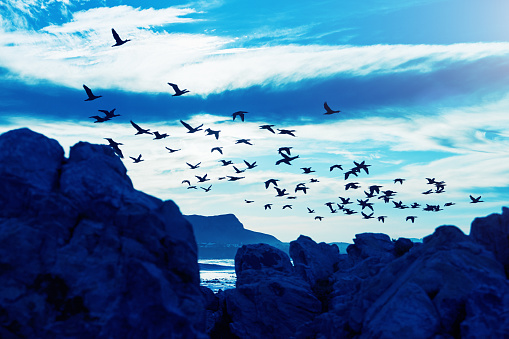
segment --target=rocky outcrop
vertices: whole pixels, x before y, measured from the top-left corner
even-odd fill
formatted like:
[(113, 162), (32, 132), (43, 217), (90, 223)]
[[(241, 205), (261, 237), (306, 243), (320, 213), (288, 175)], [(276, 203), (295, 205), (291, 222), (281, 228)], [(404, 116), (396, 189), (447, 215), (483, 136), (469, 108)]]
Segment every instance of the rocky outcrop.
[(26, 129), (9, 131), (0, 137), (0, 269), (0, 338), (32, 337), (47, 338), (163, 338), (205, 338), (204, 297), (200, 290), (196, 243), (191, 225), (183, 217), (173, 201), (162, 201), (135, 190), (122, 163), (109, 147), (80, 142), (71, 148), (69, 159), (65, 159), (63, 149), (56, 141)]

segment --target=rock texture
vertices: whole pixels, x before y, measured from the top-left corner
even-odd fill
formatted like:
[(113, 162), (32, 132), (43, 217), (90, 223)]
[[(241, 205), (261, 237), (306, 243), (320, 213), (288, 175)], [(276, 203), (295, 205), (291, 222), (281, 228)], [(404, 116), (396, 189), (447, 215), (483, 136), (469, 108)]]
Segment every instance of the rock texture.
[(26, 129), (20, 129), (1, 134), (0, 140), (0, 287), (0, 338), (196, 338), (205, 337), (205, 299), (200, 289), (196, 242), (191, 225), (183, 218), (177, 206), (171, 201), (162, 201), (135, 190), (122, 163), (109, 147), (80, 142), (71, 148), (69, 159), (65, 159), (63, 149), (56, 141)]

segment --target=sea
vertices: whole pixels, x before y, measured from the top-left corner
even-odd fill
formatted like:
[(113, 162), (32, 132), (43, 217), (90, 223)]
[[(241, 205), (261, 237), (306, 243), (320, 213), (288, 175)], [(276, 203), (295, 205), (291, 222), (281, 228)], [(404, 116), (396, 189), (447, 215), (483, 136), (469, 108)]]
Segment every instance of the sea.
[(209, 288), (215, 293), (221, 290), (223, 290), (235, 288), (236, 278), (234, 263), (234, 259), (199, 259), (198, 261), (200, 268), (200, 284)]

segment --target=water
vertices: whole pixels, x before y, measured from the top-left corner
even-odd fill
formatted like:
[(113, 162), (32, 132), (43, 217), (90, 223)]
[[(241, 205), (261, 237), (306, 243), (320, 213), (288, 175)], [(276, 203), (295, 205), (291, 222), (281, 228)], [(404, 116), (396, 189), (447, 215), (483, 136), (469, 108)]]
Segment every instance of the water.
[(236, 277), (233, 259), (199, 259), (198, 262), (200, 264), (200, 275), (201, 285), (205, 286), (216, 292), (220, 289), (224, 290), (227, 289), (235, 288)]

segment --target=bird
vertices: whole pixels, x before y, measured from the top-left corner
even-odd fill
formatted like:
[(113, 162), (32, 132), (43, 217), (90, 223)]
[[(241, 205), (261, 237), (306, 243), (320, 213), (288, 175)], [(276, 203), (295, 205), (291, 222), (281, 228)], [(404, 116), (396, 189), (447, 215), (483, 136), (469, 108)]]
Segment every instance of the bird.
[(160, 134), (158, 131), (155, 131), (154, 134), (155, 138), (152, 140), (157, 140), (165, 138), (169, 136), (167, 133)]
[(452, 202), (448, 202), (444, 204), (444, 207), (452, 206), (456, 204)]
[(325, 115), (330, 115), (335, 113), (339, 113), (341, 111), (337, 110), (333, 110), (328, 106), (327, 102), (324, 102), (324, 107), (326, 111), (324, 114)]
[(350, 198), (346, 198), (340, 197), (338, 198), (342, 200), (342, 205), (350, 204), (354, 203), (350, 201)]
[(400, 178), (396, 178), (395, 180), (394, 178), (394, 183), (398, 183), (399, 182), (401, 184), (403, 184), (403, 180), (404, 181), (407, 179)]
[(227, 176), (229, 178), (228, 181), (235, 181), (245, 178), (245, 177), (228, 176)]
[(123, 156), (122, 152), (118, 146), (119, 145), (123, 145), (122, 143), (118, 143), (113, 140), (114, 139), (108, 138), (103, 138), (109, 141), (109, 145), (117, 155), (121, 158), (123, 158)]
[(335, 209), (331, 206), (335, 204), (334, 202), (326, 202), (324, 205), (328, 206), (330, 209), (332, 213), (334, 210)]
[(211, 186), (210, 184), (208, 188), (200, 187), (202, 189), (206, 192), (209, 192), (211, 189), (212, 184)]
[(118, 114), (113, 113), (115, 112), (116, 108), (113, 109), (109, 111), (107, 110), (98, 110), (98, 111), (103, 113), (107, 116), (105, 117), (111, 118), (121, 116)]
[(175, 92), (176, 93), (171, 96), (180, 96), (184, 94), (190, 92), (186, 89), (182, 90), (179, 89), (178, 85), (171, 83), (168, 82), (168, 86), (169, 84), (173, 89)]
[(197, 189), (197, 187), (193, 185), (192, 186), (188, 186), (187, 189)]
[(345, 186), (345, 190), (347, 190), (351, 188), (352, 189), (356, 189), (360, 188), (359, 183), (357, 182), (350, 182), (352, 183), (347, 183)]
[(380, 222), (384, 223), (386, 217), (387, 219), (387, 216), (386, 216), (378, 216), (378, 221), (382, 221)]
[(354, 175), (357, 177), (359, 175), (354, 171), (350, 170), (344, 173), (344, 178), (346, 181), (349, 177), (349, 176), (353, 174)]
[(131, 157), (130, 158), (135, 162), (133, 163), (138, 163), (145, 160), (141, 159), (142, 155), (140, 154), (137, 158)]
[(265, 183), (265, 187), (266, 189), (268, 188), (270, 184), (274, 184), (272, 185), (277, 186), (277, 181), (279, 181), (279, 179), (270, 179), (264, 182)]
[(91, 101), (101, 97), (103, 96), (97, 96), (93, 94), (90, 88), (83, 84), (83, 88), (84, 88), (88, 97), (88, 98), (83, 101)]
[(364, 192), (366, 196), (366, 198), (373, 198), (375, 195), (375, 193), (364, 191)]
[(415, 222), (415, 218), (417, 218), (417, 216), (407, 216), (406, 219), (406, 221), (410, 220), (413, 224)]
[(288, 196), (287, 199), (293, 199), (293, 200), (298, 198), (295, 196)]
[(181, 120), (180, 119), (181, 124), (188, 129), (188, 132), (186, 133), (194, 133), (200, 130), (203, 130), (200, 128), (204, 125), (202, 124), (194, 128), (187, 123)]
[(428, 180), (427, 184), (435, 184), (435, 178), (426, 178), (427, 182)]
[(207, 175), (206, 173), (203, 177), (195, 175), (196, 179), (197, 177), (199, 181), (197, 182), (205, 182), (211, 180), (207, 178), (206, 179)]
[(288, 195), (290, 194), (286, 192), (286, 189), (281, 189), (277, 187), (273, 187), (276, 189), (277, 193), (277, 197), (286, 196), (284, 195)]
[(234, 169), (236, 173), (237, 174), (245, 172), (246, 169), (240, 170), (235, 166), (233, 166)]
[(311, 209), (308, 207), (307, 206), (308, 213), (315, 213), (315, 210)]
[(180, 149), (173, 149), (166, 147), (165, 148), (170, 152), (168, 153), (172, 153), (182, 150)]
[(265, 210), (270, 209), (271, 209), (272, 204), (265, 204), (264, 207)]
[(222, 162), (222, 166), (227, 166), (233, 164), (233, 162), (229, 160), (220, 160), (217, 162)]
[(243, 115), (249, 112), (243, 111), (237, 111), (232, 114), (233, 120), (234, 122), (237, 116), (239, 116), (242, 122), (244, 122), (245, 116)]
[(315, 178), (311, 178), (310, 181), (311, 183), (315, 183), (320, 181), (319, 180)]
[(250, 145), (254, 145), (251, 143), (250, 144), (250, 139), (237, 139), (235, 143), (237, 144), (242, 143)]
[(189, 187), (191, 185), (190, 181), (186, 179), (181, 182), (182, 184), (187, 183)]
[(198, 166), (202, 163), (200, 162), (195, 165), (189, 164), (191, 163), (186, 162), (186, 163), (190, 168), (191, 169), (196, 169), (200, 167)]
[(372, 185), (368, 187), (370, 191), (371, 194), (375, 194), (373, 193), (379, 194), (380, 192), (380, 188), (383, 186), (379, 185)]
[(485, 202), (479, 199), (481, 199), (481, 196), (480, 196), (476, 198), (475, 198), (471, 195), (469, 196), (471, 200), (470, 204), (471, 203), (476, 203)]
[(310, 188), (306, 187), (304, 183), (301, 183), (297, 185), (295, 189), (295, 194), (298, 191), (303, 191), (305, 195), (306, 193), (307, 195), (307, 189), (308, 189)]
[(433, 190), (431, 189), (429, 190), (428, 190), (424, 192), (421, 193), (425, 195), (426, 195), (434, 193), (433, 192)]
[(216, 151), (220, 153), (221, 154), (223, 154), (222, 148), (224, 147), (215, 147), (211, 149), (211, 153), (214, 151)]
[(363, 200), (357, 199), (358, 203), (362, 208), (363, 211), (365, 207), (366, 207), (370, 208), (372, 211), (374, 210), (372, 205), (374, 204), (367, 201), (370, 199)]
[(217, 130), (219, 131), (212, 130), (209, 128), (208, 128), (204, 131), (208, 134), (206, 135), (214, 135), (216, 139), (216, 141), (219, 137), (219, 132), (221, 131)]
[(249, 203), (253, 203), (254, 201), (253, 200), (249, 200), (245, 199), (245, 202), (249, 204)]
[(410, 207), (414, 209), (417, 208), (419, 208), (421, 205), (420, 204), (415, 202), (416, 203), (413, 203)]
[(95, 123), (100, 123), (110, 120), (110, 118), (106, 117), (102, 117), (95, 115), (96, 116), (91, 116), (88, 118), (92, 118), (97, 120), (95, 121), (93, 122)]
[(375, 218), (373, 216), (373, 211), (372, 213), (368, 215), (363, 212), (361, 212), (361, 213), (363, 217), (363, 219), (371, 219)]
[(330, 171), (333, 171), (333, 169), (338, 168), (338, 169), (343, 170), (342, 165), (335, 164), (335, 165), (330, 166)]
[(308, 174), (316, 171), (312, 170), (311, 171), (311, 167), (305, 167), (300, 169), (304, 170), (303, 171), (303, 174)]
[(296, 136), (292, 133), (296, 131), (295, 130), (281, 129), (276, 129), (280, 132), (277, 134), (285, 134), (290, 135), (294, 137)]
[(369, 173), (368, 167), (372, 165), (366, 165), (364, 160), (360, 163), (355, 162), (357, 161), (353, 161), (355, 166), (354, 168), (358, 171), (360, 172), (361, 169), (365, 171), (366, 174), (370, 174)]
[(397, 202), (393, 201), (394, 207), (395, 208), (401, 209), (405, 209), (408, 208), (408, 206), (404, 205), (403, 205), (402, 201)]
[(265, 124), (267, 125), (262, 125), (258, 127), (261, 129), (265, 129), (275, 134), (275, 131), (271, 128), (275, 126), (276, 125), (271, 125)]
[(352, 215), (357, 213), (359, 213), (355, 211), (350, 209), (344, 209), (345, 214), (350, 215)]
[(316, 220), (323, 221), (321, 220), (325, 217), (319, 216), (315, 216), (314, 220), (315, 219)]
[(281, 208), (283, 209), (288, 208), (292, 209), (292, 205), (285, 205)]
[(282, 155), (283, 157), (284, 158), (277, 161), (276, 161), (275, 165), (280, 165), (278, 164), (284, 163), (288, 165), (292, 165), (291, 164), (290, 162), (300, 157), (299, 156), (299, 155), (293, 157), (289, 157), (288, 155), (281, 153), (281, 157)]
[(244, 161), (245, 165), (246, 163), (247, 169), (252, 169), (256, 167), (257, 167), (256, 162), (256, 161), (252, 163), (250, 163), (245, 160)]
[(130, 39), (122, 40), (119, 36), (115, 30), (115, 29), (112, 28), (112, 34), (114, 39), (116, 43), (110, 47), (122, 46), (120, 45), (122, 45), (129, 41), (131, 41)]
[(138, 132), (134, 135), (145, 134), (151, 134), (153, 133), (149, 132), (150, 130), (150, 129), (143, 129), (131, 120), (130, 122), (132, 125), (137, 131)]
[(292, 147), (279, 147), (278, 152), (281, 156), (283, 151), (284, 152), (288, 155), (291, 155), (291, 148), (294, 148)]

